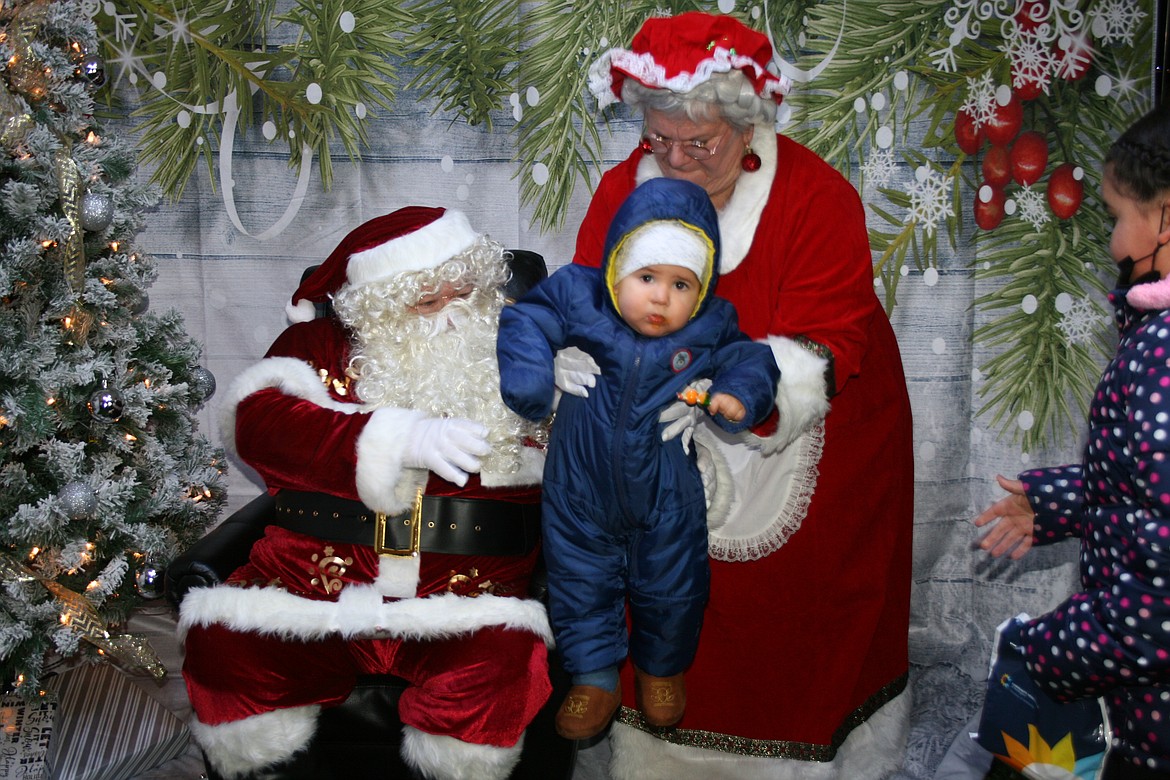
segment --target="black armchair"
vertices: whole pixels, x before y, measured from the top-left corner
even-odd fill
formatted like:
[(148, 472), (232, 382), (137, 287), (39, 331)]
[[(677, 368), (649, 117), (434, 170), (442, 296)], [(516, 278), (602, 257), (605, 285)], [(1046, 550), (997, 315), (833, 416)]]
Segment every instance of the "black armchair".
[[(322, 710), (314, 743), (315, 760), (343, 768), (345, 780), (366, 778), (416, 780), (419, 776), (401, 760), (399, 751), (403, 727), (397, 716), (397, 700), (408, 683), (391, 675), (371, 675), (360, 679), (348, 699), (340, 705)], [(176, 610), (190, 588), (219, 585), (236, 569), (247, 562), (251, 546), (261, 538), (276, 509), (274, 498), (264, 493), (231, 515), (168, 566), (164, 580), (164, 595)], [(556, 711), (571, 684), (555, 653), (550, 653), (550, 676), (554, 693), (527, 730), (520, 761), (511, 776), (512, 780), (570, 780), (574, 771), (578, 744), (557, 735), (554, 723)], [(513, 300), (548, 275), (542, 255), (522, 250), (509, 250), (513, 274), (505, 293)], [(546, 591), (543, 573), (539, 571), (532, 578), (531, 595), (542, 600)], [(330, 780), (311, 767), (302, 776), (316, 780)], [(327, 304), (319, 307), (318, 316), (328, 316)]]

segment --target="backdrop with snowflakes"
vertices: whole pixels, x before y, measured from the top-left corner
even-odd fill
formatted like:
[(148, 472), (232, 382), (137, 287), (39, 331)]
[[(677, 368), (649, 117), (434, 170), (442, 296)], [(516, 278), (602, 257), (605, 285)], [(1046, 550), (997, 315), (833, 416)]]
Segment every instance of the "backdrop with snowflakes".
[[(1154, 29), (1163, 24), (1152, 0), (794, 0), (784, 3), (541, 0), (537, 2), (350, 0), (256, 1), (245, 20), (232, 0), (164, 5), (124, 0), (89, 5), (105, 36), (108, 81), (128, 102), (122, 122), (138, 134), (147, 165), (174, 198), (151, 217), (141, 239), (159, 260), (158, 305), (175, 306), (204, 348), (207, 366), (224, 386), (261, 356), (285, 324), (283, 308), (305, 267), (322, 260), (348, 231), (366, 219), (412, 203), (459, 208), (474, 225), (507, 245), (541, 252), (553, 269), (569, 261), (593, 182), (637, 145), (641, 123), (620, 105), (599, 112), (587, 88), (588, 66), (607, 48), (625, 44), (648, 15), (698, 9), (733, 14), (769, 34), (794, 88), (782, 107), (781, 131), (812, 147), (849, 176), (867, 204), (877, 291), (887, 302), (899, 338), (915, 417), (916, 500), (913, 662), (948, 677), (982, 678), (995, 625), (1010, 613), (1044, 611), (1075, 585), (1074, 549), (1064, 544), (1036, 550), (1020, 563), (986, 560), (971, 548), (978, 534), (968, 521), (999, 494), (993, 475), (1078, 459), (1085, 405), (1111, 342), (1103, 295), (1112, 277), (1105, 249), (1109, 227), (1098, 193), (1101, 160), (1113, 137), (1151, 105)], [(241, 505), (261, 487), (238, 462), (229, 476), (232, 506)], [(221, 398), (203, 412), (212, 427)]]

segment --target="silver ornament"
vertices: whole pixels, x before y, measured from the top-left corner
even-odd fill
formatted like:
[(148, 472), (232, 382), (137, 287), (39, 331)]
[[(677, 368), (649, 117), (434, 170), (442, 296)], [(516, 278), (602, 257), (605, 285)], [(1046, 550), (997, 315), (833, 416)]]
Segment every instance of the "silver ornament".
[(107, 77), (105, 63), (101, 56), (95, 53), (88, 53), (82, 59), (78, 69), (78, 73), (86, 83), (95, 89), (99, 89), (106, 83)]
[(117, 422), (122, 416), (125, 406), (124, 398), (116, 388), (109, 387), (104, 381), (102, 387), (92, 394), (87, 403), (87, 408), (94, 419), (100, 422), (107, 423)]
[(216, 381), (214, 375), (206, 368), (200, 366), (192, 369), (192, 382), (197, 398), (202, 402), (209, 400), (214, 394), (216, 390)]
[(164, 569), (152, 557), (147, 557), (143, 563), (141, 568), (136, 572), (135, 579), (136, 588), (139, 595), (145, 599), (155, 599), (163, 596)]
[(82, 196), (79, 208), (81, 225), (86, 231), (99, 232), (109, 226), (112, 221), (114, 211), (113, 196), (107, 192), (87, 192)]
[(58, 505), (63, 513), (71, 519), (76, 520), (85, 519), (91, 517), (97, 508), (97, 499), (93, 490), (85, 483), (78, 481), (72, 481), (63, 486), (57, 494)]
[(128, 309), (132, 315), (140, 315), (147, 311), (149, 307), (149, 298), (147, 292), (142, 292), (128, 304)]

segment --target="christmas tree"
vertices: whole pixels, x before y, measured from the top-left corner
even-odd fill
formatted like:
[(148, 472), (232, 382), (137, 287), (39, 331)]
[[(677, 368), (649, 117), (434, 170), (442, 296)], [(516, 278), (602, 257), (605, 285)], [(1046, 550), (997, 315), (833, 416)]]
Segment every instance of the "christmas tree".
[(160, 673), (149, 645), (121, 629), (134, 608), (159, 595), (165, 563), (204, 532), (222, 507), (224, 456), (198, 434), (195, 412), (214, 392), (214, 378), (198, 364), (201, 349), (185, 332), (179, 314), (148, 312), (147, 289), (155, 277), (154, 262), (132, 243), (159, 194), (149, 185), (137, 183), (134, 147), (102, 129), (94, 119), (95, 96), (106, 77), (91, 16), (71, 0), (0, 0), (0, 471), (0, 684), (31, 692), (38, 687), (49, 659), (93, 655)]

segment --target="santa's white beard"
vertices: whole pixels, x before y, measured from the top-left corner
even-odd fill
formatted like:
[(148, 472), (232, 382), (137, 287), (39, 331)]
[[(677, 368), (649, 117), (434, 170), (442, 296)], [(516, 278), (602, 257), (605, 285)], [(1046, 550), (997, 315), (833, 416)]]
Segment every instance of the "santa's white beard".
[(468, 418), (487, 426), (493, 451), (481, 460), (483, 473), (512, 474), (519, 469), (523, 438), (535, 435), (537, 426), (520, 418), (507, 408), (500, 397), (496, 342), (499, 307), (475, 298), (471, 301), (454, 300), (434, 315), (407, 315), (395, 328), (395, 338), (367, 342), (360, 337), (350, 364), (357, 373), (356, 393), (366, 404), (417, 409), (434, 416)]

